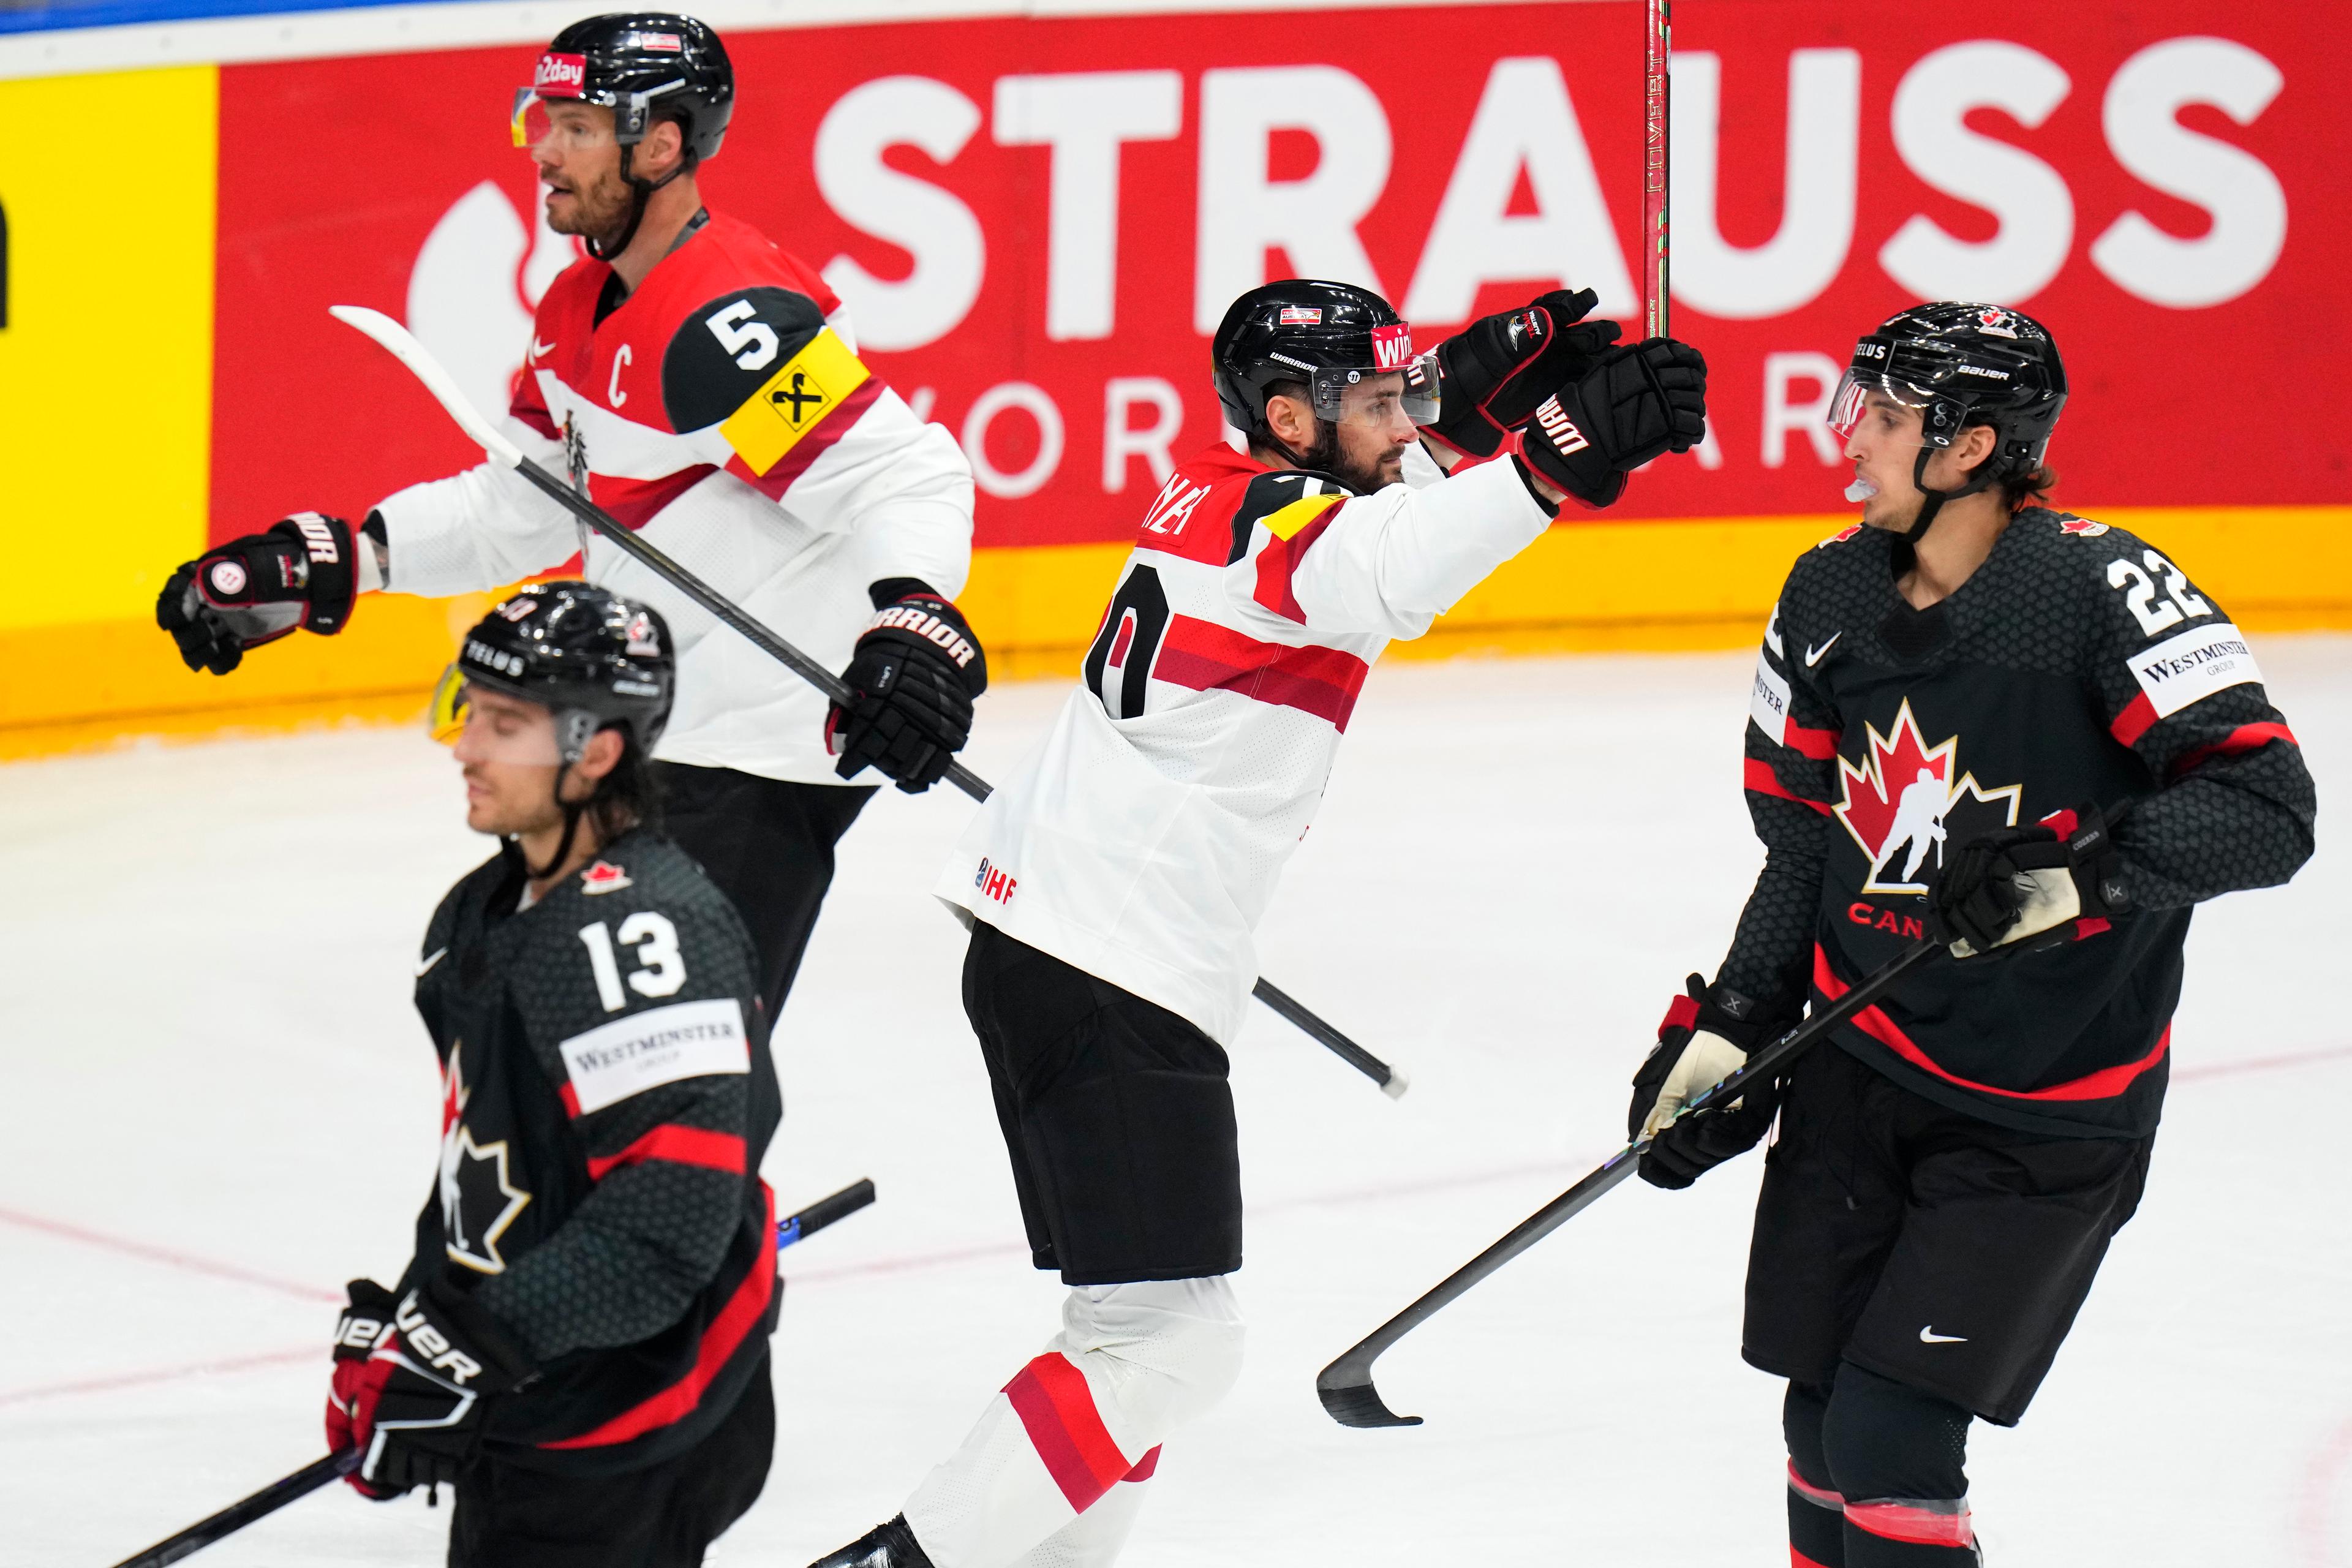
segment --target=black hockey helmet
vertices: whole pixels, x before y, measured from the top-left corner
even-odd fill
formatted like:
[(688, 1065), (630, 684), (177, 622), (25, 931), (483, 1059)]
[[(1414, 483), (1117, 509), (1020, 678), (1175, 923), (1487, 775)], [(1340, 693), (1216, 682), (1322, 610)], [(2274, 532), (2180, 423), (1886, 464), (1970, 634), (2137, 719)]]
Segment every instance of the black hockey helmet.
[(567, 766), (578, 761), (596, 731), (615, 724), (626, 730), (642, 754), (649, 755), (669, 719), (675, 689), (675, 664), (667, 628), (658, 612), (583, 581), (528, 584), (502, 602), (467, 634), (451, 673), (456, 681), (474, 683), (553, 710), (559, 762)]
[(731, 63), (716, 32), (699, 20), (675, 13), (625, 12), (592, 16), (562, 28), (539, 58), (531, 87), (516, 91), (513, 118), (517, 146), (527, 144), (526, 116), (536, 100), (572, 100), (614, 110), (615, 139), (625, 148), (641, 141), (655, 119), (665, 114), (680, 120), (689, 164), (718, 153), (734, 108), (735, 84)]
[[(2055, 342), (2042, 323), (2015, 310), (1979, 303), (1944, 301), (1916, 306), (1898, 312), (1860, 341), (1832, 400), (1830, 423), (1843, 440), (1857, 426), (1868, 395), (1879, 392), (1922, 414), (1922, 445), (1915, 468), (1915, 483), (1930, 497), (1911, 533), (1916, 539), (1943, 501), (2032, 473), (2039, 467), (2069, 391)], [(1948, 447), (1970, 426), (1988, 426), (1996, 433), (1995, 451), (1969, 473), (1964, 485), (1948, 491), (1927, 490), (1923, 477), (1933, 450)]]
[(1364, 288), (1324, 280), (1286, 279), (1260, 286), (1242, 295), (1230, 306), (1213, 340), (1213, 378), (1226, 421), (1248, 436), (1264, 432), (1265, 405), (1274, 384), (1289, 381), (1306, 385), (1318, 418), (1337, 422), (1347, 387), (1375, 374), (1400, 371), (1405, 374), (1404, 411), (1418, 425), (1433, 424), (1438, 414), (1438, 377), (1434, 353), (1413, 353), (1410, 326), (1384, 299)]

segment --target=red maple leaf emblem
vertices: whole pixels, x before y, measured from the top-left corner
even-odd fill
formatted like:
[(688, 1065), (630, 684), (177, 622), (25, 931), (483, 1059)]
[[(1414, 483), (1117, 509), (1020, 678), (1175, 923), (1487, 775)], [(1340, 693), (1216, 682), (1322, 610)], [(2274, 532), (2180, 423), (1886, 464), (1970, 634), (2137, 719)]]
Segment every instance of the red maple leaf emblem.
[(2073, 517), (2061, 518), (2059, 525), (2063, 533), (2080, 536), (2096, 536), (2108, 531), (2108, 525), (2092, 521)]
[(632, 884), (624, 868), (599, 859), (582, 873), (582, 891), (587, 894), (597, 894), (611, 891)]
[(1839, 759), (1844, 799), (1834, 813), (1875, 867), (1881, 858), (1896, 820), (1905, 790), (1916, 784), (1931, 780), (1942, 796), (1948, 796), (1952, 784), (1951, 772), (1957, 736), (1932, 749), (1927, 748), (1906, 700), (1898, 712), (1892, 737), (1882, 737), (1873, 726), (1865, 725), (1867, 750), (1861, 766)]

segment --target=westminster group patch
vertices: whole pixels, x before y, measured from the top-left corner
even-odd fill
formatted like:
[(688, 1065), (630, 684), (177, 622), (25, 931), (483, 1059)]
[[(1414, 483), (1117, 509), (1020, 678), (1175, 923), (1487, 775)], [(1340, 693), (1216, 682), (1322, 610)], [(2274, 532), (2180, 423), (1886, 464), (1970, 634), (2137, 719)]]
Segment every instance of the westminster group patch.
[(870, 372), (838, 336), (828, 329), (822, 331), (719, 426), (720, 434), (755, 476), (764, 476), (833, 410), (868, 379)]

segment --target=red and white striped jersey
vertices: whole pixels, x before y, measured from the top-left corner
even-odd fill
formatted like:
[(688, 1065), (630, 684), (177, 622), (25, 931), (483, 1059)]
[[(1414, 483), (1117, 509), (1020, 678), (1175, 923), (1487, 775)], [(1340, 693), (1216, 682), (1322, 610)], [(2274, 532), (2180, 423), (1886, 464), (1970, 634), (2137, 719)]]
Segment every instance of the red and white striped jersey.
[[(953, 597), (968, 575), (973, 492), (968, 462), (944, 428), (923, 423), (858, 357), (845, 310), (819, 276), (740, 221), (715, 215), (653, 268), (637, 289), (622, 299), (609, 266), (583, 258), (560, 275), (542, 299), (506, 427), (530, 456), (572, 479), (604, 509), (824, 666), (842, 668), (873, 611), (867, 585), (890, 577), (916, 577)], [(655, 606), (667, 618), (678, 652), (677, 703), (656, 755), (781, 779), (837, 784), (823, 739), (826, 699), (610, 544), (592, 535), (510, 469), (486, 464), (455, 477), (412, 487), (383, 500), (391, 590), (431, 595), (489, 589), (559, 565), (578, 550), (586, 579)]]
[(947, 902), (1013, 936), (1187, 1017), (1222, 1043), (1234, 1038), (1258, 971), (1253, 935), (1284, 865), (1309, 825), (1369, 668), (1391, 639), (1416, 637), (1495, 568), (1539, 536), (1550, 521), (1510, 462), (1487, 463), (1444, 479), (1417, 448), (1408, 450), (1408, 481), (1360, 498), (1318, 473), (1272, 469), (1219, 445), (1179, 467), (1150, 505), (1073, 693), (1046, 740), (981, 808), (934, 890)]

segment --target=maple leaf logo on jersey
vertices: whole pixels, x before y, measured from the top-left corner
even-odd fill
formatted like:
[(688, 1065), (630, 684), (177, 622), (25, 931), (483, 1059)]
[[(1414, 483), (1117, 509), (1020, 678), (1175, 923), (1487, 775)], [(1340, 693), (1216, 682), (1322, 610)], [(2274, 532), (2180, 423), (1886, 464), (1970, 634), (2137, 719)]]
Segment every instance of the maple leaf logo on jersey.
[(504, 1139), (485, 1146), (477, 1144), (462, 1118), (471, 1096), (461, 1071), (462, 1040), (453, 1044), (445, 1071), (443, 1092), (443, 1127), (438, 1185), (446, 1252), (453, 1261), (484, 1273), (501, 1273), (507, 1265), (499, 1250), (498, 1242), (532, 1196), (511, 1184), (509, 1174), (508, 1143)]
[(1862, 892), (1917, 895), (1926, 892), (1929, 878), (1942, 868), (1946, 845), (1965, 843), (1984, 833), (2015, 826), (2021, 799), (2021, 784), (1988, 789), (1959, 769), (1958, 734), (1927, 747), (1906, 697), (1887, 737), (1865, 723), (1866, 750), (1861, 764), (1838, 758), (1843, 799), (1832, 812), (1871, 862)]
[(604, 894), (631, 886), (632, 880), (621, 867), (598, 859), (581, 874), (582, 892), (587, 895)]
[(2059, 527), (2062, 533), (2074, 536), (2095, 537), (2109, 531), (2109, 526), (2103, 523), (2069, 515), (2059, 519)]

